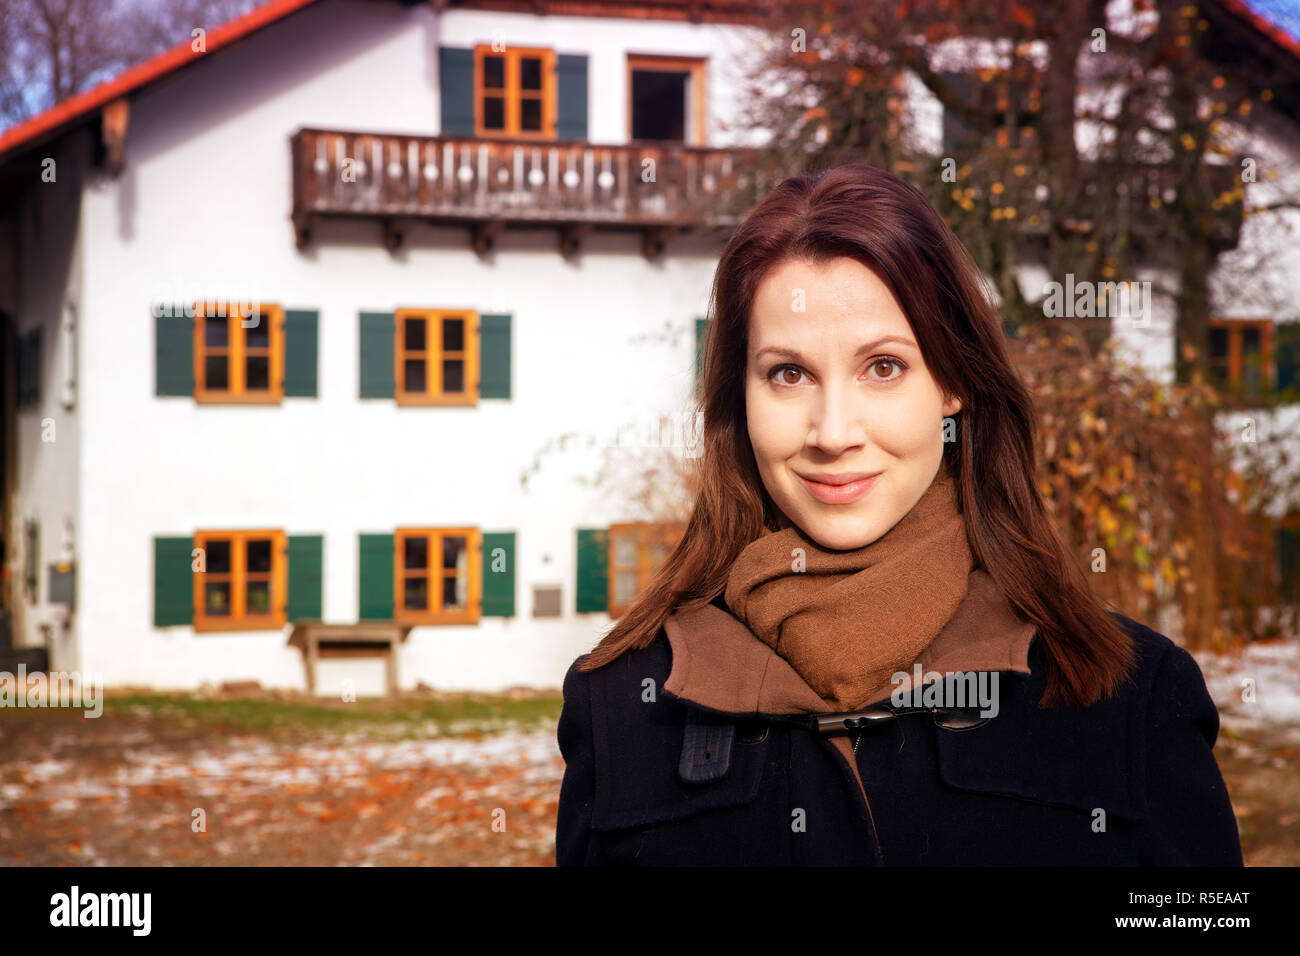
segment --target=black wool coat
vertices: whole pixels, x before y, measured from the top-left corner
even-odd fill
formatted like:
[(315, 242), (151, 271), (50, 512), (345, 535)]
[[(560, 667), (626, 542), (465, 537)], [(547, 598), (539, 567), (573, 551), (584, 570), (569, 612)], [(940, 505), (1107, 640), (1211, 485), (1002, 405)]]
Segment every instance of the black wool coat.
[(1028, 640), (1024, 668), (1001, 668), (998, 714), (975, 721), (953, 711), (899, 711), (885, 700), (886, 719), (874, 719), (845, 735), (818, 730), (816, 715), (762, 712), (769, 675), (784, 665), (753, 636), (749, 644), (719, 645), (711, 633), (694, 646), (718, 649), (712, 665), (729, 676), (732, 697), (694, 693), (711, 707), (665, 688), (700, 687), (701, 660), (674, 660), (674, 643), (662, 627), (653, 643), (590, 673), (568, 668), (557, 738), (565, 763), (556, 828), (556, 865), (710, 865), (731, 866), (870, 865), (1000, 865), (1241, 866), (1242, 859), (1237, 822), (1213, 750), (1220, 722), (1195, 658), (1163, 635), (1112, 611), (1135, 641), (1139, 667), (1118, 693), (1086, 707), (1038, 709), (1045, 673), (1041, 640)]

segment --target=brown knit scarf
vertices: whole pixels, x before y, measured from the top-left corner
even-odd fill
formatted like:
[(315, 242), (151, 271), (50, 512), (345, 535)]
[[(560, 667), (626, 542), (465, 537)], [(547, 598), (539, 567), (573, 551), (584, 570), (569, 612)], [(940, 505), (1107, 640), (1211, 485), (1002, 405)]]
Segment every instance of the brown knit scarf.
[(742, 549), (729, 574), (724, 598), (732, 613), (793, 667), (815, 692), (837, 710), (856, 710), (899, 671), (906, 671), (953, 615), (965, 594), (973, 563), (951, 476), (942, 463), (933, 482), (911, 510), (879, 539), (854, 551), (827, 551), (794, 526), (765, 534)]

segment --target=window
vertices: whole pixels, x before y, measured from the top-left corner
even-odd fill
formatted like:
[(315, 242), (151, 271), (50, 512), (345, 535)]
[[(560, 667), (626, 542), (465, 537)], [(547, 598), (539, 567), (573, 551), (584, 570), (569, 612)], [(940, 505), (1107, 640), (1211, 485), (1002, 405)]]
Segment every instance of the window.
[(684, 525), (655, 523), (612, 524), (609, 530), (608, 582), (608, 612), (613, 618), (623, 614), (666, 560), (684, 532)]
[(399, 404), (467, 405), (476, 403), (478, 379), (478, 316), (472, 311), (450, 311), (399, 309), (396, 313), (395, 394)]
[(1214, 318), (1210, 320), (1208, 362), (1211, 379), (1218, 388), (1243, 397), (1260, 397), (1272, 391), (1276, 380), (1273, 359), (1274, 322), (1267, 319), (1230, 319)]
[(284, 532), (279, 530), (255, 530), (251, 531), (201, 531), (194, 534), (193, 547), (201, 550), (202, 563), (195, 566), (193, 586), (193, 623), (196, 631), (232, 629), (274, 629), (283, 627), (286, 620), (286, 540)]
[(411, 623), (436, 624), (473, 624), (479, 621), (482, 589), (481, 572), (481, 537), (477, 527), (455, 528), (418, 528), (398, 529), (395, 534), (394, 618)]
[(510, 399), (512, 395), (512, 315), (461, 310), (410, 308), (396, 311), (359, 313), (359, 397), (363, 399), (385, 399), (408, 405), (476, 405), (480, 399)]
[(279, 403), (283, 397), (284, 361), (284, 314), (279, 306), (261, 305), (245, 314), (241, 308), (233, 303), (205, 302), (195, 306), (194, 351), (194, 395), (199, 402), (218, 402)]
[(555, 52), (549, 49), (512, 47), (495, 52), (490, 44), (475, 47), (475, 133), (479, 136), (548, 139), (555, 139), (556, 109)]
[(629, 55), (627, 63), (627, 110), (630, 139), (667, 141), (703, 145), (706, 141), (706, 118), (705, 59), (668, 56)]

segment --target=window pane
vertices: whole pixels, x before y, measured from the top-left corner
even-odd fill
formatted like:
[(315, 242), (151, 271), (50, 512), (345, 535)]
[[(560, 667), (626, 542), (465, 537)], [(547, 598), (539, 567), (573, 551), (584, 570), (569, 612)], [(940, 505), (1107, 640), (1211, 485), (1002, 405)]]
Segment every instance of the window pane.
[(406, 359), (404, 363), (404, 388), (405, 392), (422, 393), (427, 392), (426, 377), (426, 364), (424, 359)]
[(1261, 339), (1259, 327), (1247, 327), (1242, 329), (1242, 353), (1244, 358), (1259, 353)]
[(245, 389), (255, 391), (265, 391), (269, 389), (269, 356), (249, 356), (245, 358), (246, 368)]
[(637, 553), (635, 537), (631, 534), (625, 532), (619, 534), (615, 540), (615, 563), (620, 566), (627, 565), (635, 566), (637, 562)]
[(1260, 331), (1258, 327), (1247, 327), (1242, 330), (1242, 376), (1244, 389), (1249, 394), (1258, 394), (1262, 377), (1262, 370), (1261, 366), (1262, 358), (1260, 349), (1261, 341)]
[(266, 573), (271, 570), (272, 550), (272, 542), (267, 539), (251, 539), (246, 542), (246, 570), (250, 573)]
[(229, 331), (228, 327), (229, 317), (204, 317), (204, 338), (206, 346), (212, 348), (223, 348), (228, 346), (229, 336)]
[(421, 318), (407, 318), (404, 323), (404, 348), (409, 351), (422, 351), (426, 348), (425, 319)]
[(483, 124), (485, 129), (496, 130), (501, 130), (505, 129), (504, 108), (504, 99), (496, 96), (490, 96), (483, 99)]
[(428, 537), (416, 536), (404, 538), (404, 567), (408, 569), (424, 569), (428, 567)]
[(536, 91), (541, 90), (541, 59), (537, 57), (521, 57), (520, 62), (520, 84), (522, 89)]
[(405, 579), (404, 590), (404, 607), (409, 610), (428, 610), (427, 580), (422, 577), (411, 577)]
[(635, 571), (626, 571), (617, 573), (615, 580), (615, 594), (614, 599), (616, 604), (626, 604), (635, 599), (637, 592), (637, 575)]
[(1210, 356), (1213, 358), (1221, 357), (1226, 359), (1228, 355), (1228, 340), (1227, 329), (1220, 327), (1212, 327), (1210, 330)]
[(467, 539), (463, 536), (449, 537), (442, 538), (443, 568), (449, 570), (464, 567)]
[(462, 360), (456, 359), (443, 360), (442, 366), (443, 380), (443, 393), (459, 393), (464, 391), (464, 364)]
[(226, 355), (205, 356), (204, 365), (204, 383), (206, 388), (213, 390), (225, 390), (229, 388), (228, 369), (228, 360)]
[(464, 320), (460, 318), (443, 318), (442, 323), (442, 350), (447, 351), (462, 351), (464, 347)]
[(529, 131), (540, 131), (542, 127), (542, 121), (541, 100), (528, 98), (521, 101), (521, 129)]
[(249, 581), (246, 586), (246, 613), (251, 614), (270, 614), (270, 581)]
[(484, 56), (483, 61), (483, 87), (490, 89), (504, 89), (505, 60), (504, 56)]
[(269, 335), (270, 317), (268, 313), (259, 313), (257, 325), (244, 328), (245, 343), (248, 348), (269, 348)]
[(228, 540), (209, 540), (205, 546), (205, 568), (208, 573), (217, 574), (229, 574), (231, 569), (231, 544)]
[(442, 609), (446, 611), (455, 610), (463, 610), (467, 608), (467, 575), (459, 574), (453, 577), (443, 577)]
[(210, 616), (230, 615), (230, 582), (205, 582), (204, 613)]

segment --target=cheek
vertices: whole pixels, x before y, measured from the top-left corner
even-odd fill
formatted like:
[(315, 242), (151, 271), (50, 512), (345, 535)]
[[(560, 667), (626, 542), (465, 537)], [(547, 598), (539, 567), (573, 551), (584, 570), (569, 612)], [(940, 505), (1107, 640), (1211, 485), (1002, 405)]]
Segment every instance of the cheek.
[(756, 389), (749, 389), (746, 398), (746, 410), (750, 441), (759, 464), (776, 459), (784, 459), (800, 446), (797, 422), (791, 415), (788, 409), (772, 401)]
[(874, 442), (898, 457), (909, 456), (929, 452), (942, 441), (942, 402), (928, 395), (918, 395), (894, 406), (880, 409), (881, 414), (870, 416), (869, 425)]

